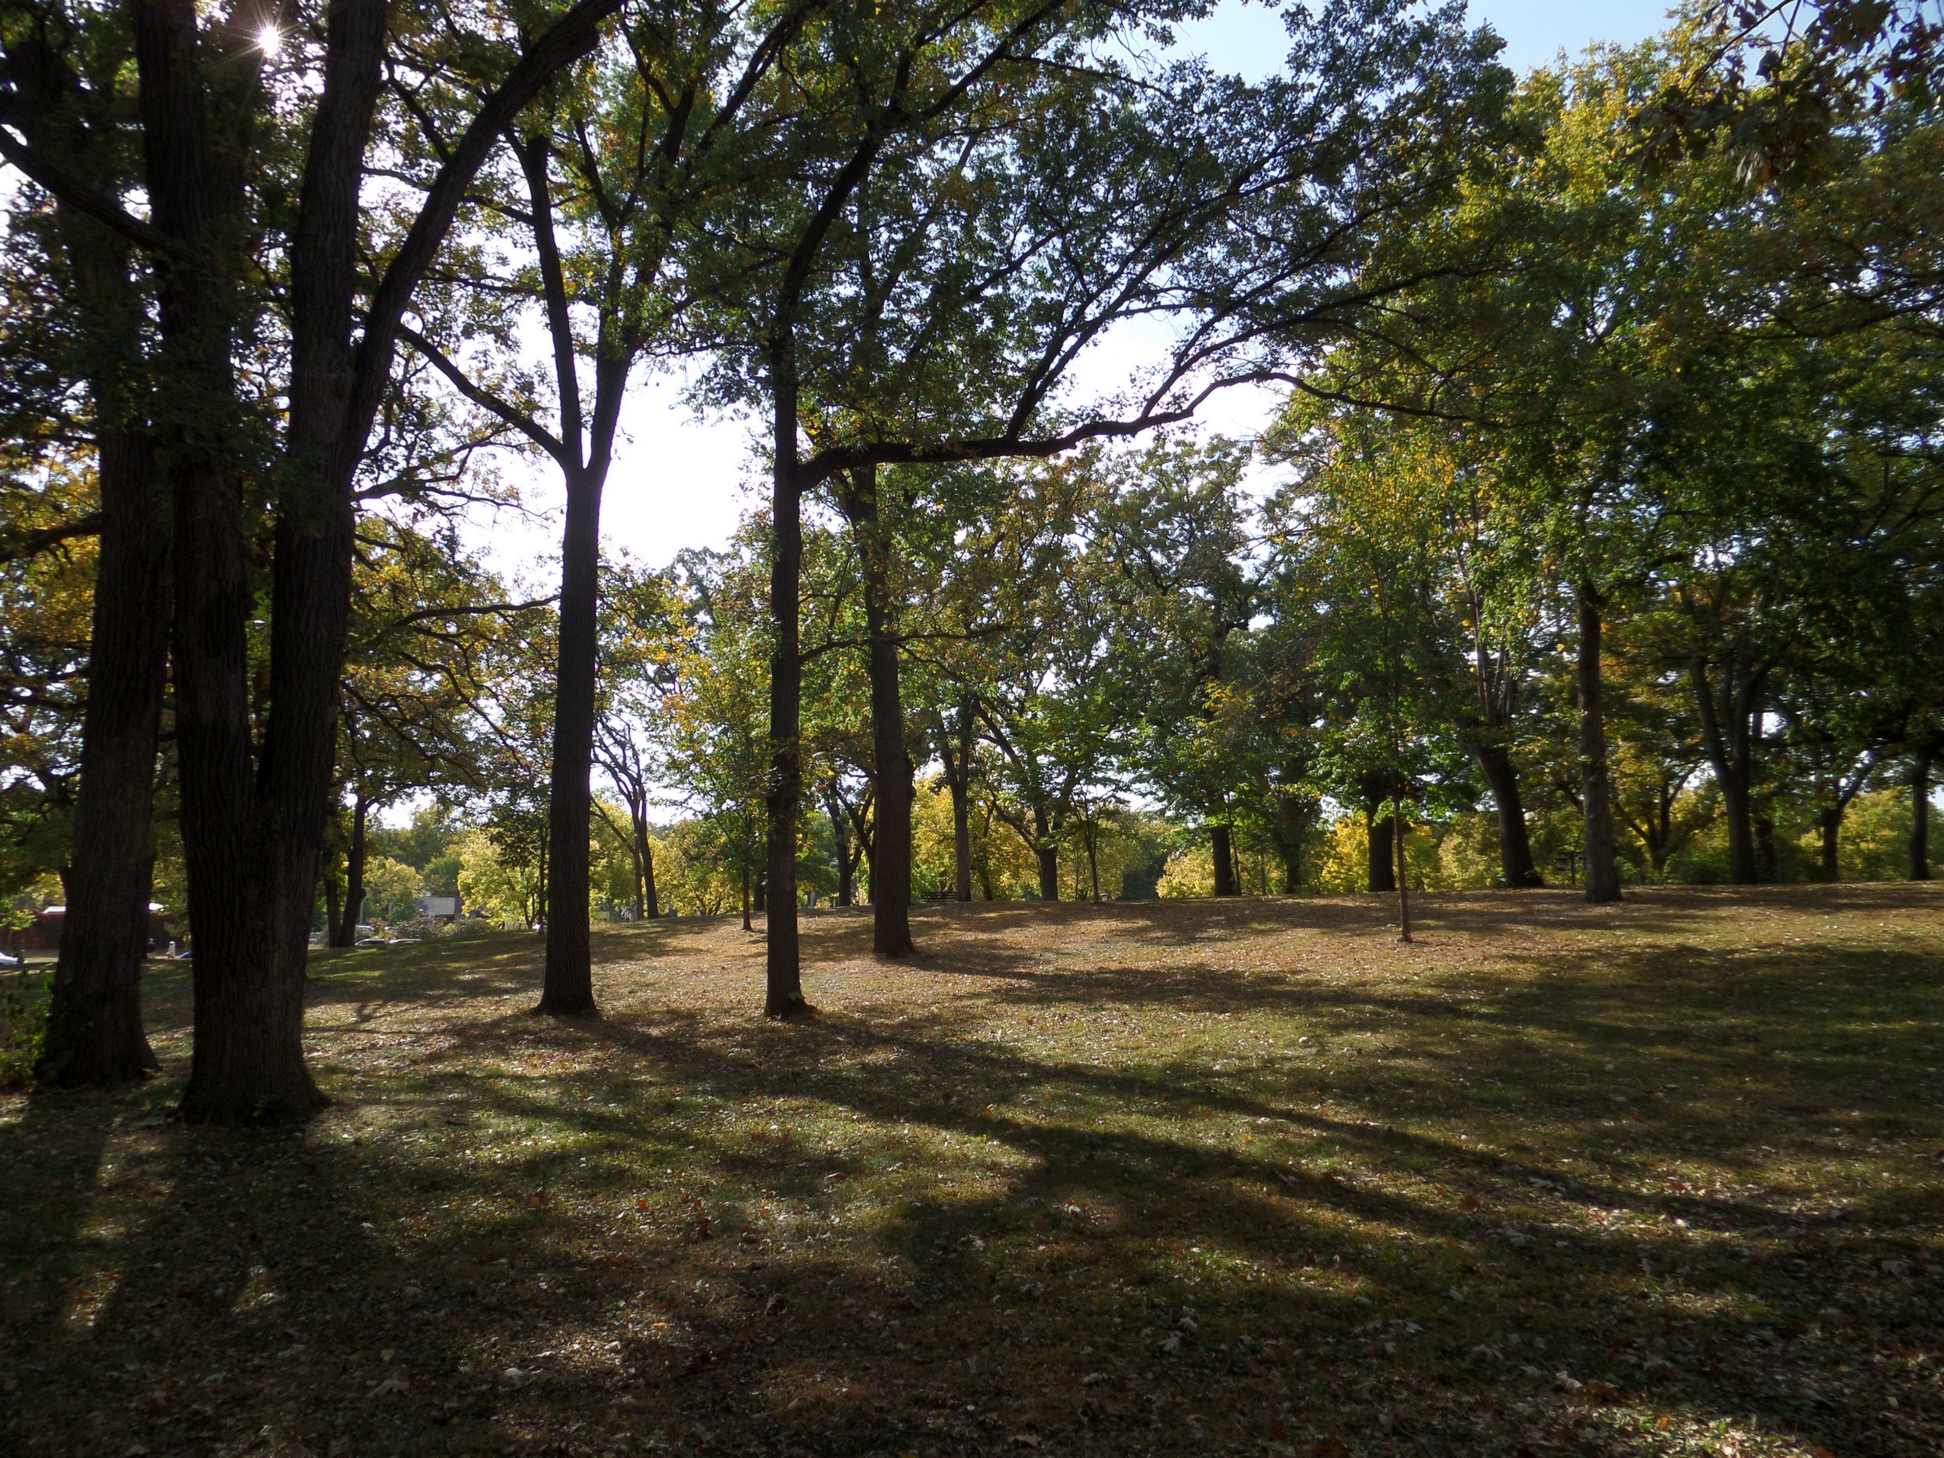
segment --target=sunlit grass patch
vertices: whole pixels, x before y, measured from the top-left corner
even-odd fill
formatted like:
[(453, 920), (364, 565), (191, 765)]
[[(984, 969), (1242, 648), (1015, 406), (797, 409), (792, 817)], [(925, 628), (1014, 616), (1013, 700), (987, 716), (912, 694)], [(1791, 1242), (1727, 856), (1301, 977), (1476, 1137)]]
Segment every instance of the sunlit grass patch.
[(540, 946), (525, 934), (320, 957), (312, 985), (311, 1059), (337, 1105), (303, 1130), (228, 1135), (164, 1121), (188, 1058), (186, 974), (158, 968), (145, 989), (165, 1078), (132, 1093), (0, 1101), (9, 1208), (0, 1246), (6, 1446), (27, 1454), (125, 1450), (130, 1431), (149, 1452), (1042, 1452), (1927, 1454), (1937, 1450), (1944, 1145), (1936, 1013), (1944, 979), (1944, 901), (1922, 887), (1645, 894), (1601, 912), (1560, 893), (1427, 899), (1419, 948), (1371, 934), (1385, 912), (1362, 900), (920, 909), (914, 963), (871, 961), (863, 917), (807, 919), (806, 985), (822, 1016), (790, 1027), (760, 1018), (761, 944), (729, 923), (683, 922), (597, 934), (599, 1023), (534, 1018)]

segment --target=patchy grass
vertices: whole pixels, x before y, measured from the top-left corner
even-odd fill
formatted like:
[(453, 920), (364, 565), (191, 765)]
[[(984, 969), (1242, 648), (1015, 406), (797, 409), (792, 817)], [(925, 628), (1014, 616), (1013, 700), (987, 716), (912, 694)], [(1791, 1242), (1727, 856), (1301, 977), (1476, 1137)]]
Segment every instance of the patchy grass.
[(1186, 1454), (1690, 1454), (1932, 1458), (1944, 1444), (1944, 1045), (1944, 896), (1925, 886), (1738, 891), (1648, 891), (1601, 911), (1559, 892), (1425, 898), (1418, 946), (1396, 947), (1379, 904), (1360, 899), (926, 909), (914, 919), (924, 955), (904, 966), (869, 959), (867, 913), (811, 914), (804, 943), (815, 1020), (783, 1026), (760, 1019), (760, 945), (724, 921), (613, 929), (597, 936), (599, 1022), (536, 1020), (537, 938), (514, 937), (318, 958), (309, 1048), (335, 1107), (301, 1131), (190, 1130), (165, 1119), (187, 1067), (187, 971), (154, 972), (148, 998), (165, 1078), (130, 1094), (0, 1098), (0, 1451), (24, 1454)]

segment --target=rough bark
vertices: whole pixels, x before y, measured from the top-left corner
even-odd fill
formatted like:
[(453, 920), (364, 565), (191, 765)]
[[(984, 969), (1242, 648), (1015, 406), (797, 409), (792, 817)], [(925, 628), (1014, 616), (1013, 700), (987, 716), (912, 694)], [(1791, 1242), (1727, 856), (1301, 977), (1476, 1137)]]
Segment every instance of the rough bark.
[[(261, 775), (253, 767), (246, 630), (254, 602), (248, 578), (241, 495), (225, 433), (242, 414), (231, 361), (243, 207), (241, 164), (255, 107), (253, 71), (228, 72), (226, 55), (206, 69), (193, 0), (148, 0), (134, 8), (147, 192), (154, 226), (174, 246), (157, 279), (160, 362), (170, 388), (159, 397), (158, 436), (169, 471), (174, 513), (174, 640), (177, 748), (194, 957), (194, 1053), (181, 1111), (191, 1121), (236, 1122), (309, 1113), (324, 1102), (304, 1065), (301, 1041), (302, 975), (336, 721), (336, 664), (320, 703), (301, 705), (317, 722), (307, 732), (325, 743), (314, 796), (285, 800), (309, 744), (282, 701), (267, 732)], [(277, 532), (272, 654), (303, 630), (330, 630), (328, 621), (299, 621), (284, 572), (302, 573), (296, 521)], [(316, 220), (293, 246), (294, 307), (309, 306), (313, 316), (293, 340), (293, 352), (314, 369)], [(328, 70), (317, 126), (320, 136), (343, 119), (347, 16), (360, 6), (333, 6), (330, 37), (339, 54)], [(374, 77), (382, 10), (377, 24), (354, 33)], [(283, 509), (308, 527), (313, 503), (300, 490)], [(293, 389), (292, 454), (312, 443), (295, 418), (299, 402)], [(299, 896), (286, 878), (301, 867), (302, 917), (292, 915)], [(303, 834), (309, 797), (317, 801), (315, 827)]]
[(1039, 898), (1044, 901), (1057, 902), (1060, 898), (1058, 857), (1056, 848), (1050, 845), (1040, 845), (1035, 852), (1038, 870)]
[(802, 790), (801, 721), (800, 585), (802, 546), (797, 460), (797, 395), (793, 355), (778, 351), (787, 357), (772, 360), (772, 378), (776, 392), (773, 442), (777, 455), (772, 472), (772, 561), (770, 605), (773, 634), (770, 705), (771, 762), (766, 804), (768, 832), (768, 890), (772, 905), (766, 920), (765, 1015), (775, 1018), (793, 1017), (808, 1008), (801, 985), (796, 886), (796, 826)]
[(1214, 871), (1213, 894), (1217, 897), (1232, 897), (1241, 895), (1235, 869), (1231, 827), (1225, 824), (1217, 824), (1210, 827)]
[(148, 943), (155, 763), (167, 652), (170, 545), (168, 497), (157, 474), (142, 401), (131, 383), (142, 310), (129, 280), (127, 248), (103, 226), (63, 210), (60, 230), (73, 273), (88, 356), (101, 512), (79, 787), (74, 813), (70, 868), (64, 876), (67, 909), (36, 1081), (59, 1086), (108, 1086), (135, 1081), (157, 1065), (141, 1024), (141, 975)]
[(1472, 748), (1493, 797), (1498, 822), (1502, 877), (1507, 887), (1536, 887), (1545, 884), (1534, 863), (1516, 768), (1504, 745), (1476, 740)]
[(1581, 583), (1577, 588), (1578, 642), (1576, 680), (1579, 714), (1579, 752), (1583, 825), (1582, 851), (1585, 869), (1585, 898), (1592, 904), (1607, 904), (1621, 899), (1607, 741), (1603, 711), (1602, 641), (1603, 625), (1601, 598), (1590, 583)]
[(847, 473), (841, 500), (853, 528), (863, 566), (862, 582), (867, 621), (873, 767), (872, 777), (876, 818), (872, 846), (873, 951), (879, 955), (899, 958), (914, 951), (909, 919), (911, 888), (913, 766), (907, 744), (899, 678), (899, 660), (890, 557), (892, 546), (881, 515), (875, 467), (864, 467)]
[(602, 482), (594, 472), (581, 469), (568, 473), (548, 823), (549, 877), (544, 986), (536, 1013), (589, 1017), (597, 1012), (591, 977), (589, 844), (592, 811), (591, 769), (596, 697), (596, 621), (598, 609), (598, 523)]

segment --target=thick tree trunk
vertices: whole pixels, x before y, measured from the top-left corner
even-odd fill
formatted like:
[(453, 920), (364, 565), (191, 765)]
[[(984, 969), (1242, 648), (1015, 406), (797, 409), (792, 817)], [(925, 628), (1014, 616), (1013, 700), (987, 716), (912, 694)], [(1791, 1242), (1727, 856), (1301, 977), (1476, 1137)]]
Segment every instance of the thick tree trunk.
[[(333, 402), (305, 399), (303, 386), (331, 396), (330, 380), (317, 377), (316, 250), (327, 222), (356, 227), (355, 195), (347, 218), (323, 217), (345, 200), (319, 191), (307, 173), (304, 206), (316, 208), (293, 251), (300, 330), (293, 353), (291, 480), (279, 507), (272, 614), (273, 700), (260, 768), (253, 770), (246, 633), (255, 600), (249, 586), (241, 498), (224, 434), (242, 414), (231, 363), (242, 192), (241, 169), (254, 105), (218, 67), (210, 90), (193, 0), (150, 0), (134, 9), (148, 196), (154, 225), (196, 264), (164, 263), (157, 286), (162, 369), (170, 384), (158, 431), (174, 499), (174, 638), (177, 747), (194, 959), (194, 1054), (181, 1112), (190, 1121), (239, 1122), (309, 1113), (323, 1103), (304, 1065), (301, 1040), (303, 971), (336, 722), (336, 660), (320, 693), (316, 671), (340, 652), (346, 604), (305, 600), (330, 581), (328, 556), (305, 547), (336, 540), (340, 515), (314, 491), (318, 414)], [(334, 135), (345, 118), (343, 55), (349, 17), (371, 22), (348, 37), (370, 61), (374, 95), (383, 8), (338, 4), (332, 9), (331, 34), (341, 53), (328, 68), (316, 135)], [(348, 495), (342, 512), (348, 597)]]
[(1605, 904), (1621, 899), (1607, 742), (1603, 712), (1602, 639), (1603, 623), (1599, 596), (1590, 584), (1581, 583), (1577, 591), (1579, 641), (1576, 668), (1576, 687), (1579, 704), (1579, 750), (1583, 819), (1583, 857), (1585, 868), (1585, 896), (1590, 903)]
[(1912, 795), (1912, 828), (1909, 845), (1909, 879), (1923, 881), (1932, 880), (1930, 846), (1930, 778), (1934, 755), (1932, 749), (1924, 748), (1914, 755), (1910, 775), (1910, 784)]
[(1839, 805), (1825, 805), (1819, 811), (1820, 871), (1822, 880), (1832, 884), (1840, 881), (1840, 862), (1839, 858), (1840, 832), (1844, 811)]
[(1368, 889), (1371, 894), (1391, 894), (1396, 890), (1392, 841), (1395, 833), (1394, 816), (1387, 814), (1379, 817), (1374, 806), (1366, 808), (1367, 832), (1367, 867)]
[[(36, 1071), (37, 1081), (58, 1086), (105, 1086), (135, 1081), (157, 1065), (142, 1028), (141, 975), (148, 943), (155, 763), (167, 646), (169, 544), (167, 501), (150, 471), (151, 444), (142, 430), (99, 430), (97, 468), (102, 516), (80, 778), (65, 896), (67, 906), (43, 1049)], [(96, 386), (97, 418), (113, 419), (121, 393)]]
[[(57, 1086), (106, 1086), (135, 1081), (157, 1065), (142, 1029), (141, 976), (149, 935), (155, 761), (168, 648), (170, 545), (169, 495), (149, 430), (147, 387), (140, 381), (146, 302), (131, 277), (129, 243), (105, 226), (65, 203), (55, 210), (56, 228), (75, 286), (70, 300), (92, 412), (100, 517), (78, 795), (74, 807), (69, 869), (63, 875), (66, 912), (36, 1081)], [(118, 193), (127, 179), (122, 161), (100, 119), (79, 114), (80, 82), (60, 58), (30, 47), (25, 62), (10, 74), (20, 104), (10, 118), (32, 145), (108, 195)]]
[(1734, 884), (1751, 885), (1759, 881), (1759, 857), (1752, 804), (1747, 784), (1731, 765), (1716, 773), (1723, 800), (1723, 812), (1728, 832), (1730, 855), (1730, 879)]
[(1501, 744), (1475, 741), (1473, 749), (1493, 797), (1498, 821), (1502, 876), (1507, 887), (1535, 887), (1543, 885), (1543, 879), (1534, 864), (1516, 769), (1509, 753)]
[(345, 891), (338, 920), (330, 929), (330, 945), (336, 949), (355, 945), (364, 897), (364, 874), (367, 858), (367, 832), (368, 802), (362, 795), (354, 798), (350, 839), (346, 854), (346, 872)]
[(1775, 822), (1772, 814), (1766, 810), (1753, 816), (1757, 856), (1757, 878), (1760, 883), (1773, 884), (1779, 879), (1780, 861)]
[(875, 815), (872, 862), (873, 951), (881, 956), (902, 957), (914, 951), (909, 921), (911, 890), (913, 767), (908, 748), (901, 694), (894, 605), (892, 601), (891, 542), (881, 516), (875, 468), (865, 468), (849, 473), (843, 504), (856, 536), (863, 567), (863, 595), (867, 618)]
[(536, 1013), (589, 1017), (597, 1013), (591, 978), (589, 849), (592, 811), (591, 786), (592, 746), (595, 725), (599, 552), (599, 514), (603, 482), (598, 471), (577, 469), (567, 474), (548, 824), (548, 882), (544, 984)]
[(1276, 827), (1276, 842), (1282, 870), (1282, 889), (1284, 894), (1297, 894), (1301, 889), (1304, 876), (1303, 851), (1312, 813), (1310, 804), (1294, 795), (1280, 794), (1277, 800)]
[(1055, 902), (1060, 899), (1058, 856), (1056, 847), (1049, 845), (1036, 846), (1036, 855), (1038, 870), (1039, 896), (1042, 901)]
[(1214, 870), (1213, 893), (1216, 897), (1232, 897), (1242, 894), (1236, 878), (1232, 842), (1231, 827), (1225, 824), (1217, 824), (1210, 827)]
[(773, 634), (770, 707), (771, 764), (766, 802), (768, 830), (768, 892), (772, 905), (767, 918), (765, 1015), (788, 1019), (808, 1009), (801, 984), (796, 885), (796, 830), (802, 791), (801, 724), (800, 582), (802, 549), (800, 494), (797, 481), (797, 397), (794, 355), (780, 349), (771, 364), (775, 398), (770, 605)]

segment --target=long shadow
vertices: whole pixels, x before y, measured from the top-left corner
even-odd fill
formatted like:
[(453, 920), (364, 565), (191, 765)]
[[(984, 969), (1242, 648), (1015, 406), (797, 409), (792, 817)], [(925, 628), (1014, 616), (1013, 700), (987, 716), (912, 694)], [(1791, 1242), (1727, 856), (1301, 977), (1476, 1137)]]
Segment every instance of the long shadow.
[[(1645, 955), (1505, 954), (1485, 988), (1468, 972), (1345, 990), (1296, 969), (1242, 978), (1194, 951), (1155, 968), (1085, 969), (990, 947), (988, 980), (940, 978), (936, 1001), (875, 1022), (836, 1011), (799, 1026), (652, 1005), (659, 983), (613, 998), (599, 1023), (535, 1021), (521, 1007), (536, 952), (511, 946), (481, 974), (502, 1006), (467, 1018), (438, 958), (400, 968), (418, 993), (326, 971), (313, 993), (343, 1019), (328, 1036), (417, 1038), (364, 1106), (335, 1110), (299, 1134), (221, 1135), (170, 1127), (117, 1130), (106, 1102), (46, 1107), (40, 1131), (0, 1134), (0, 1152), (47, 1204), (46, 1230), (7, 1233), (9, 1260), (62, 1261), (61, 1279), (8, 1290), (8, 1353), (34, 1385), (7, 1393), (10, 1453), (228, 1452), (1210, 1453), (1639, 1452), (1656, 1444), (1602, 1416), (1635, 1403), (1747, 1424), (1798, 1449), (1916, 1457), (1944, 1419), (1913, 1352), (1937, 1349), (1938, 1314), (1904, 1275), (1936, 1261), (1935, 1175), (1846, 1193), (1842, 1211), (1804, 1211), (1747, 1182), (1716, 1188), (1643, 1177), (1690, 1152), (1731, 1164), (1760, 1139), (1825, 1160), (1780, 1101), (1854, 1108), (1856, 1069), (1880, 1059), (1906, 1142), (1936, 1147), (1935, 1099), (1922, 1103), (1940, 969), (1915, 953), (1888, 953), (1866, 972), (1840, 947), (1796, 949), (1779, 969), (1753, 954), (1672, 971)], [(1115, 1008), (1177, 1008), (1219, 1041), (1226, 1014), (1319, 1046), (1274, 1048), (1244, 1067), (1179, 1040), (1119, 1051), (1067, 1032), (1053, 1057), (1024, 1036), (1022, 1018)], [(1855, 1028), (1856, 1055), (1809, 1057), (1785, 1036), (1792, 1004)], [(602, 944), (646, 966), (687, 939), (630, 932)], [(977, 935), (981, 915), (938, 916), (938, 940)], [(860, 918), (817, 943), (818, 955), (868, 936)], [(1503, 1075), (1534, 1107), (1508, 1106), (1486, 1080)], [(394, 1014), (431, 1002), (438, 1018), (394, 1027)], [(1072, 918), (1075, 925), (1131, 920), (1118, 906)], [(33, 1293), (16, 1329), (14, 1290)]]

